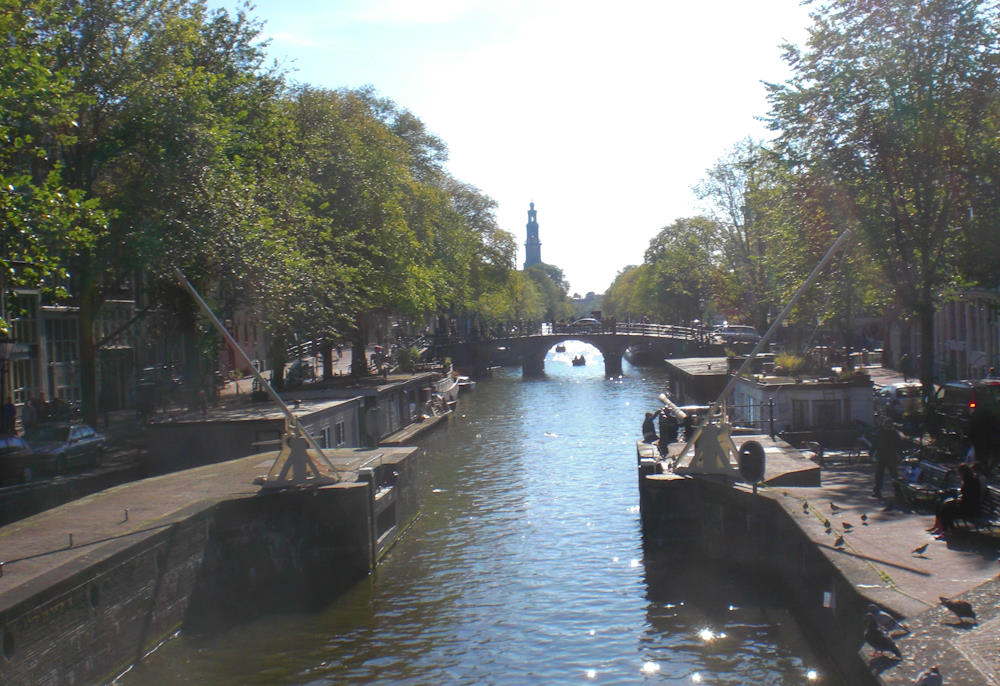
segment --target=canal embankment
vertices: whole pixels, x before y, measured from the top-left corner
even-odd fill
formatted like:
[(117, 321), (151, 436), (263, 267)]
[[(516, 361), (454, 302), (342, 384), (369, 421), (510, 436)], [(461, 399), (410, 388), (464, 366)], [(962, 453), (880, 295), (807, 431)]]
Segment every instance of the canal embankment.
[[(687, 546), (698, 554), (750, 568), (781, 579), (814, 644), (825, 648), (846, 683), (912, 684), (920, 671), (939, 664), (948, 684), (1000, 684), (1000, 564), (1000, 537), (969, 531), (956, 533), (943, 541), (928, 534), (934, 514), (907, 509), (903, 504), (872, 497), (873, 467), (865, 461), (829, 463), (822, 470), (803, 453), (786, 445), (782, 450), (769, 450), (766, 483), (755, 496), (745, 484), (728, 485), (709, 478), (642, 474), (644, 467), (640, 458), (640, 484), (644, 533), (649, 546)], [(903, 658), (874, 657), (872, 648), (864, 644), (864, 616), (871, 602), (902, 619), (911, 631), (895, 639)], [(976, 624), (962, 623), (938, 602), (939, 596), (969, 600), (977, 613)], [(738, 444), (749, 437), (733, 437)], [(821, 478), (813, 483), (813, 469)]]
[(210, 631), (277, 611), (319, 609), (373, 570), (375, 562), (418, 513), (417, 448), (385, 447), (375, 451), (356, 449), (327, 452), (344, 479), (328, 487), (262, 492), (252, 482), (271, 468), (277, 453), (256, 455), (121, 485), (63, 505), (0, 528), (0, 684), (103, 683), (123, 671), (176, 632)]

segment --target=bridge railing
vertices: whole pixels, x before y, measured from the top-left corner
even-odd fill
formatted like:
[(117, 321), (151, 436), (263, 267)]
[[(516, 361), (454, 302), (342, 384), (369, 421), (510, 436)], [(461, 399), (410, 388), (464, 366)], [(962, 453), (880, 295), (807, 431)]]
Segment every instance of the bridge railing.
[(452, 344), (475, 343), (493, 340), (507, 340), (515, 338), (528, 338), (537, 336), (573, 334), (606, 334), (635, 335), (708, 342), (708, 330), (688, 326), (635, 322), (616, 322), (613, 326), (608, 320), (584, 326), (558, 323), (545, 323), (529, 328), (512, 329), (504, 335), (479, 336), (467, 337), (456, 335), (435, 335), (430, 343), (434, 346), (442, 346)]

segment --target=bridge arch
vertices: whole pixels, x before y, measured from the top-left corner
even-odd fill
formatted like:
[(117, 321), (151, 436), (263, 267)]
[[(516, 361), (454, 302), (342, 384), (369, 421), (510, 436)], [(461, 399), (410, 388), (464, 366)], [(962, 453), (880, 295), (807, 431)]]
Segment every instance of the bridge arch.
[(496, 350), (503, 348), (507, 354), (516, 354), (521, 362), (522, 374), (529, 377), (544, 376), (545, 355), (553, 347), (565, 341), (576, 340), (592, 345), (600, 351), (604, 359), (606, 377), (615, 377), (623, 374), (622, 362), (626, 348), (641, 343), (649, 344), (662, 351), (667, 357), (715, 353), (716, 346), (707, 345), (693, 329), (661, 325), (627, 325), (619, 324), (614, 331), (572, 331), (537, 333), (488, 341), (456, 343), (446, 346), (446, 353), (458, 360), (466, 360), (478, 373), (484, 370)]

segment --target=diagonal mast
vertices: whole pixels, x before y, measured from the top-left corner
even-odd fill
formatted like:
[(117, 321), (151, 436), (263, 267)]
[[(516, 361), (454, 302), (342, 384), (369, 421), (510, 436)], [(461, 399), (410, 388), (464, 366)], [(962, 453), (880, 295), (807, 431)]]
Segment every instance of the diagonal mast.
[[(294, 414), (252, 362), (246, 353), (222, 324), (197, 291), (176, 265), (174, 271), (179, 282), (190, 294), (213, 325), (232, 347), (242, 356), (255, 377), (271, 398), (282, 410), (286, 419), (286, 435), (288, 427), (294, 427), (296, 436), (283, 438), (282, 442), (285, 447), (277, 457), (268, 474), (275, 474), (275, 467), (282, 458), (286, 458), (286, 463), (278, 473), (279, 477), (265, 480), (264, 485), (279, 486), (329, 483), (334, 483), (339, 480), (322, 474), (306, 451), (302, 441), (315, 451), (335, 474), (338, 470)], [(289, 481), (286, 477), (290, 469), (293, 473), (293, 478)], [(313, 472), (311, 477), (306, 472)]]
[[(683, 450), (677, 455), (674, 471), (691, 471), (692, 462), (706, 462), (698, 457), (700, 444), (696, 448), (696, 443), (713, 418), (719, 411), (735, 384), (749, 366), (754, 357), (768, 344), (780, 325), (797, 301), (848, 239), (852, 233), (850, 229), (845, 229), (796, 291), (736, 372), (729, 375), (726, 385), (718, 397), (712, 404)], [(728, 430), (729, 426), (724, 417), (719, 425), (722, 430), (718, 432), (718, 441), (711, 441), (711, 448), (715, 449), (717, 442), (723, 444), (724, 452), (734, 455), (736, 451)], [(730, 465), (729, 470), (722, 464), (717, 472), (725, 474), (736, 471), (729, 459)]]

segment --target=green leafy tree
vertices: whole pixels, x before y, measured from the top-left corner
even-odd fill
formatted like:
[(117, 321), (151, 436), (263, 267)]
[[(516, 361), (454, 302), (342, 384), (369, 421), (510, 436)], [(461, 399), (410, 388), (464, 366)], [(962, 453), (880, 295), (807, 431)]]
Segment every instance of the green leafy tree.
[(645, 254), (645, 264), (650, 275), (650, 292), (647, 297), (655, 302), (655, 315), (659, 321), (679, 323), (699, 319), (703, 316), (706, 302), (711, 300), (714, 277), (718, 271), (720, 226), (714, 221), (703, 216), (677, 220), (661, 230), (650, 242)]
[(865, 0), (835, 0), (817, 10), (805, 50), (787, 45), (785, 57), (794, 74), (786, 83), (770, 85), (770, 125), (780, 133), (781, 152), (794, 165), (808, 170), (813, 179), (825, 179), (828, 210), (834, 221), (857, 227), (891, 283), (901, 304), (917, 316), (921, 333), (921, 378), (927, 388), (932, 381), (934, 300), (956, 279), (964, 244), (974, 227), (975, 204), (983, 199), (982, 175), (995, 181), (1000, 52), (997, 3), (974, 0), (926, 0), (873, 3)]
[(654, 283), (655, 279), (651, 265), (645, 264), (627, 266), (620, 271), (605, 293), (603, 303), (603, 315), (614, 317), (618, 320), (639, 319), (645, 316), (656, 316), (657, 306)]
[[(5, 297), (10, 286), (40, 287), (50, 295), (64, 295), (67, 272), (64, 256), (90, 247), (108, 219), (96, 199), (86, 197), (80, 189), (68, 187), (63, 178), (63, 168), (55, 152), (56, 146), (75, 143), (78, 135), (77, 110), (87, 99), (72, 89), (75, 72), (57, 63), (58, 49), (68, 38), (67, 24), (74, 15), (56, 2), (0, 0), (0, 297)], [(0, 328), (8, 325), (0, 320)]]
[(780, 308), (777, 286), (772, 268), (780, 241), (776, 236), (775, 225), (767, 221), (766, 205), (762, 201), (768, 181), (765, 159), (767, 153), (759, 143), (746, 139), (736, 144), (731, 151), (708, 170), (707, 176), (696, 188), (697, 195), (707, 202), (718, 225), (718, 260), (720, 268), (718, 300), (730, 318), (743, 320), (763, 331)]
[(525, 276), (533, 281), (543, 300), (544, 306), (544, 312), (534, 321), (563, 321), (572, 316), (572, 306), (567, 296), (569, 286), (561, 269), (554, 265), (540, 263), (526, 268), (524, 272)]

